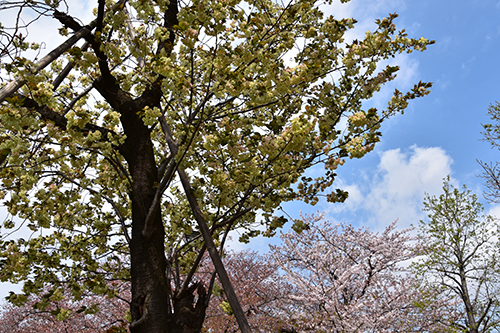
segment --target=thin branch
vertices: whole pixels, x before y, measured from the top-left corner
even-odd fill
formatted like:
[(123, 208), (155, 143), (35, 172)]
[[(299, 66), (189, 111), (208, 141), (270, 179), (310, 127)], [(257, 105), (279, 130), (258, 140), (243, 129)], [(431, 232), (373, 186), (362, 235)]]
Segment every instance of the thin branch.
[[(63, 81), (68, 75), (72, 69), (73, 69), (74, 65), (73, 63), (69, 62), (65, 67), (61, 73), (60, 73), (52, 83), (53, 87), (54, 92), (57, 88)], [(81, 50), (83, 52), (85, 52), (88, 48), (90, 44), (86, 42), (82, 45)]]
[(104, 16), (105, 10), (105, 1), (103, 0), (98, 0), (98, 11), (96, 21), (97, 19), (96, 30), (96, 35), (100, 35), (102, 33)]
[(481, 176), (485, 181), (484, 185), (488, 190), (488, 192), (484, 191), (484, 198), (493, 203), (497, 203), (500, 202), (500, 179), (499, 175), (500, 175), (499, 165), (498, 161), (494, 166), (492, 163), (488, 164), (483, 162), (479, 160), (476, 160), (484, 170), (483, 174)]
[[(48, 107), (46, 105), (40, 106), (32, 99), (28, 97), (16, 94), (22, 102), (22, 106), (32, 110), (39, 113), (42, 119), (46, 121), (52, 121), (57, 126), (63, 129), (67, 129), (68, 121), (64, 116), (52, 110)], [(113, 131), (91, 123), (87, 123), (81, 130), (83, 132), (99, 131), (103, 140), (108, 140), (108, 134), (114, 136), (118, 135)], [(118, 146), (118, 150), (121, 150), (122, 146)]]
[[(56, 59), (70, 48), (79, 40), (85, 37), (89, 34), (91, 30), (87, 27), (82, 27), (82, 28), (75, 33), (75, 34), (53, 50), (47, 55), (40, 60), (36, 65), (35, 73), (40, 71)], [(27, 82), (27, 80), (21, 77), (18, 77), (12, 81), (0, 90), (0, 102), (1, 102), (16, 92), (21, 86)]]
[(60, 176), (61, 177), (83, 189), (89, 191), (89, 192), (94, 194), (98, 194), (107, 201), (111, 204), (117, 215), (123, 230), (123, 234), (129, 246), (130, 246), (131, 240), (130, 236), (128, 235), (127, 228), (125, 224), (125, 219), (112, 199), (106, 196), (91, 188), (86, 187), (82, 185), (78, 182), (59, 171), (51, 171), (47, 173), (49, 173)]
[(202, 247), (203, 248), (201, 248), (197, 257), (193, 264), (191, 269), (185, 278), (181, 287), (177, 294), (180, 295), (187, 289), (189, 284), (201, 261), (205, 253), (206, 249), (206, 245), (204, 243)]
[[(33, 73), (37, 73), (51, 63), (75, 44), (79, 40), (83, 38), (88, 38), (91, 34), (91, 30), (96, 26), (97, 22), (96, 20), (92, 21), (89, 25), (83, 27), (70, 16), (61, 12), (55, 11), (53, 16), (66, 26), (71, 28), (76, 31), (74, 35), (69, 38), (63, 43), (57, 47), (44, 57), (40, 61), (36, 63), (36, 67)], [(26, 83), (25, 79), (21, 77), (17, 77), (12, 81), (1, 89), (0, 90), (0, 103), (8, 97), (15, 93), (22, 85)], [(125, 0), (120, 0), (111, 7), (110, 11), (113, 12), (121, 8), (125, 2)], [(95, 40), (91, 38), (89, 41), (90, 45)]]
[(89, 93), (94, 87), (92, 85), (88, 87), (81, 93), (72, 100), (64, 110), (63, 113), (64, 114), (68, 113), (75, 105), (78, 101)]

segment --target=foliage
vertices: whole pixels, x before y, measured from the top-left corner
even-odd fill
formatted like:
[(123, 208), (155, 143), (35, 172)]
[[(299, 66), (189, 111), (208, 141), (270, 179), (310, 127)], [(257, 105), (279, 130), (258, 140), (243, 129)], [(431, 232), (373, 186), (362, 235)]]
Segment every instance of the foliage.
[(411, 273), (404, 267), (404, 263), (418, 256), (421, 247), (409, 235), (409, 230), (396, 231), (396, 222), (392, 223), (381, 233), (374, 233), (364, 228), (356, 229), (346, 224), (317, 223), (323, 216), (310, 216), (303, 221), (310, 227), (299, 234), (293, 231), (281, 235), (283, 245), (271, 247), (271, 252), (277, 263), (284, 270), (289, 282), (297, 289), (289, 300), (296, 312), (291, 316), (296, 323), (299, 332), (445, 332), (447, 328), (444, 324), (446, 319), (453, 316), (451, 305), (446, 299), (439, 300), (426, 290), (421, 289)]
[[(431, 42), (424, 38), (414, 39), (395, 29), (395, 13), (376, 22), (376, 30), (367, 32), (363, 40), (345, 40), (345, 33), (354, 27), (356, 20), (325, 17), (318, 1), (299, 0), (283, 3), (266, 0), (190, 1), (186, 2), (155, 0), (97, 1), (96, 19), (86, 26), (64, 12), (65, 2), (55, 1), (3, 2), (0, 8), (20, 16), (30, 12), (61, 23), (60, 35), (76, 32), (61, 48), (36, 63), (27, 50), (31, 48), (40, 51), (40, 44), (32, 44), (18, 31), (2, 26), (2, 75), (13, 80), (0, 90), (0, 151), (2, 163), (0, 173), (0, 197), (9, 213), (0, 242), (1, 281), (24, 282), (23, 294), (9, 297), (11, 302), (22, 302), (28, 294), (43, 292), (46, 285), (67, 286), (77, 300), (85, 289), (101, 295), (110, 292), (107, 279), (130, 279), (132, 288), (131, 315), (133, 332), (180, 332), (185, 325), (200, 326), (204, 316), (204, 300), (197, 303), (192, 312), (178, 312), (196, 289), (203, 299), (204, 289), (187, 288), (207, 248), (244, 333), (249, 331), (216, 249), (230, 229), (243, 229), (242, 241), (259, 234), (272, 235), (287, 220), (272, 215), (282, 202), (299, 199), (313, 204), (334, 183), (336, 169), (347, 158), (361, 158), (379, 142), (381, 122), (406, 108), (409, 100), (426, 95), (431, 84), (420, 82), (407, 94), (396, 89), (385, 110), (365, 109), (363, 102), (373, 97), (383, 85), (397, 77), (398, 66), (380, 67), (380, 63), (401, 53), (424, 50)], [(305, 176), (306, 169), (323, 164), (326, 173), (314, 179)], [(339, 189), (327, 194), (329, 202), (344, 201), (347, 194)], [(32, 231), (30, 238), (17, 238), (8, 231), (22, 228)], [(188, 273), (184, 285), (170, 284), (182, 273)], [(131, 271), (118, 255), (130, 253)], [(96, 269), (104, 259), (104, 274)], [(75, 43), (81, 36), (86, 43)]]
[(112, 333), (129, 332), (126, 328), (128, 323), (125, 318), (128, 307), (129, 309), (130, 288), (127, 283), (120, 282), (111, 286), (117, 292), (117, 297), (110, 298), (102, 295), (86, 295), (79, 301), (69, 301), (65, 294), (69, 293), (66, 288), (63, 292), (47, 289), (42, 294), (29, 296), (28, 301), (19, 307), (8, 304), (4, 304), (0, 310), (0, 332), (24, 333), (37, 332), (43, 333), (62, 332)]
[[(303, 231), (304, 239), (294, 232), (284, 235), (282, 247), (273, 247), (274, 258), (268, 255), (261, 256), (252, 251), (230, 252), (224, 257), (224, 263), (253, 332), (345, 332), (455, 332), (445, 325), (455, 317), (454, 304), (436, 297), (436, 290), (425, 289), (418, 285), (409, 272), (401, 267), (401, 263), (417, 254), (421, 246), (409, 242), (408, 231), (394, 232), (395, 223), (388, 227), (382, 235), (373, 233), (365, 229), (356, 230), (347, 225), (311, 224), (317, 218), (307, 218), (303, 222), (312, 229)], [(31, 296), (27, 303), (18, 308), (8, 305), (0, 317), (0, 327), (5, 331), (21, 332), (44, 331), (56, 332), (60, 331), (109, 332), (119, 332), (126, 316), (126, 302), (102, 295), (86, 295), (82, 301), (69, 303), (65, 300), (40, 306), (47, 297)], [(205, 256), (194, 279), (202, 285), (213, 285), (211, 299), (208, 306), (202, 332), (239, 332), (237, 322), (220, 283), (215, 278), (215, 270), (209, 258)], [(128, 299), (128, 283), (118, 283), (113, 286), (120, 298)], [(291, 243), (297, 245), (297, 252), (282, 254)], [(332, 320), (331, 305), (336, 307), (335, 317), (339, 316), (339, 320)], [(60, 313), (66, 313), (67, 317), (57, 320)], [(327, 241), (324, 237), (310, 237), (314, 235), (331, 236)], [(335, 273), (342, 273), (341, 277), (331, 279)], [(302, 258), (297, 257), (297, 253), (302, 253)], [(293, 239), (305, 241), (295, 243)]]
[[(485, 187), (488, 189), (484, 193), (485, 198), (491, 202), (497, 203), (500, 202), (500, 167), (499, 162), (489, 163), (478, 161), (483, 168), (483, 172), (482, 176), (485, 180)], [(490, 143), (492, 148), (500, 149), (500, 105), (498, 102), (489, 106), (488, 113), (492, 121), (492, 124), (483, 124), (484, 132), (482, 133), (484, 137), (483, 140)]]
[(498, 222), (490, 216), (483, 215), (483, 208), (474, 194), (464, 186), (462, 191), (452, 186), (449, 177), (444, 181), (443, 192), (439, 197), (427, 196), (425, 200), (425, 210), (429, 212), (428, 221), (420, 223), (420, 236), (424, 245), (424, 255), (420, 261), (414, 264), (414, 268), (430, 287), (436, 290), (441, 290), (461, 303), (461, 319), (453, 325), (462, 332), (475, 333), (498, 332), (500, 328), (500, 301), (499, 297), (500, 287), (500, 264), (498, 256), (499, 243), (498, 238)]

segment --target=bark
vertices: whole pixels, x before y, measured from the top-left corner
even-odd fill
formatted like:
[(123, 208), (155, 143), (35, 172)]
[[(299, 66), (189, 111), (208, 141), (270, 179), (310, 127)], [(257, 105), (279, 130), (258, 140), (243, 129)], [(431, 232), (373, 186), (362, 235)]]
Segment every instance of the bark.
[[(132, 101), (122, 94), (124, 101), (114, 101), (114, 105), (120, 105), (119, 111), (122, 115), (121, 120), (127, 138), (124, 144), (125, 157), (133, 183), (130, 198), (132, 202), (132, 237), (130, 249), (131, 255), (132, 300), (131, 305), (132, 322), (130, 329), (132, 333), (154, 333), (158, 332), (173, 333), (191, 333), (200, 332), (204, 321), (207, 302), (206, 289), (199, 283), (191, 286), (172, 298), (173, 306), (173, 312), (171, 312), (169, 301), (171, 296), (170, 287), (166, 275), (166, 261), (164, 243), (164, 229), (159, 201), (155, 199), (158, 183), (158, 170), (155, 162), (153, 147), (149, 131), (137, 114), (137, 110), (142, 110), (145, 105), (152, 107), (158, 105), (161, 92), (153, 87), (138, 100)], [(113, 96), (120, 96), (119, 90), (110, 89), (114, 91)], [(150, 231), (145, 234), (146, 220)], [(198, 297), (195, 305), (195, 290)], [(149, 212), (154, 212), (148, 218)], [(99, 85), (98, 90), (103, 88)]]
[(144, 237), (142, 231), (145, 224), (146, 212), (153, 202), (157, 173), (149, 133), (139, 118), (132, 127), (125, 131), (128, 137), (126, 142), (127, 150), (131, 153), (126, 157), (133, 183), (130, 198), (132, 202), (132, 236), (130, 249), (131, 255), (132, 299), (131, 305), (132, 323), (130, 327), (132, 332), (168, 332), (167, 318), (168, 312), (168, 284), (165, 276), (166, 266), (164, 243), (164, 230), (159, 206), (152, 222), (152, 232), (148, 238)]
[(464, 263), (461, 261), (459, 262), (460, 268), (459, 267), (460, 281), (460, 288), (462, 291), (462, 299), (464, 303), (467, 317), (468, 325), (468, 333), (478, 333), (478, 326), (475, 318), (474, 307), (471, 301), (469, 294), (467, 282), (466, 278), (466, 274), (463, 268)]
[[(137, 114), (146, 106), (159, 108), (161, 99), (160, 79), (150, 85), (140, 98), (134, 100), (120, 88), (108, 65), (107, 58), (100, 49), (100, 43), (91, 35), (86, 38), (99, 59), (99, 67), (102, 75), (93, 85), (114, 110), (120, 113), (124, 132), (127, 137), (124, 144), (119, 149), (127, 162), (132, 185), (129, 195), (132, 205), (132, 237), (130, 243), (132, 299), (130, 308), (132, 320), (130, 327), (131, 333), (183, 333), (200, 332), (205, 315), (206, 301), (206, 294), (202, 286), (194, 285), (173, 298), (173, 313), (170, 304), (172, 294), (166, 275), (166, 262), (164, 242), (164, 229), (159, 201), (155, 199), (159, 179), (150, 131)], [(79, 26), (75, 20), (62, 13), (58, 18), (64, 25), (77, 30)], [(100, 1), (100, 14), (97, 21), (97, 25), (102, 21), (103, 1)], [(177, 14), (177, 3), (171, 5), (169, 12)], [(195, 289), (198, 293), (198, 303), (193, 307)], [(166, 26), (174, 25), (173, 20), (166, 20)], [(146, 221), (150, 232), (144, 233)], [(153, 214), (147, 218), (150, 210)], [(166, 14), (167, 19), (173, 15)]]
[[(174, 315), (170, 317), (169, 326), (169, 333), (196, 333), (201, 332), (205, 316), (207, 305), (207, 298), (208, 298), (206, 290), (200, 281), (199, 282), (184, 290), (174, 298)], [(198, 299), (195, 306), (193, 306), (195, 297), (194, 293), (195, 289), (197, 291)]]
[(112, 76), (103, 77), (95, 83), (95, 87), (114, 109), (120, 113), (122, 126), (127, 137), (123, 146), (122, 153), (127, 162), (130, 175), (132, 182), (129, 196), (132, 203), (132, 237), (130, 245), (132, 294), (131, 309), (132, 322), (130, 329), (132, 333), (147, 332), (153, 333), (168, 332), (168, 283), (165, 275), (166, 263), (164, 244), (164, 230), (160, 212), (160, 207), (156, 207), (156, 213), (153, 217), (151, 223), (152, 233), (146, 237), (142, 233), (145, 224), (146, 214), (153, 203), (158, 179), (158, 172), (154, 157), (154, 153), (149, 130), (137, 114), (146, 105), (154, 105), (159, 102), (158, 93), (144, 96), (138, 100), (133, 100), (119, 88)]

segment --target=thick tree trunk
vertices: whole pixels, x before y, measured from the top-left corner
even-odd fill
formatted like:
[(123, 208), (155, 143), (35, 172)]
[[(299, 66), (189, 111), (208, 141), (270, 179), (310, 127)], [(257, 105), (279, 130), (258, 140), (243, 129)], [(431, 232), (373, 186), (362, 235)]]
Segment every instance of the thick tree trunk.
[(164, 233), (160, 218), (155, 218), (155, 228), (149, 239), (145, 239), (142, 235), (142, 229), (144, 225), (144, 218), (141, 213), (137, 213), (138, 207), (137, 200), (133, 200), (133, 227), (131, 244), (130, 248), (131, 252), (131, 266), (132, 296), (131, 309), (132, 323), (130, 327), (132, 333), (171, 333), (168, 329), (168, 287), (165, 275), (166, 264), (164, 250)]
[[(158, 173), (147, 165), (155, 166), (144, 160), (143, 155), (140, 151), (148, 148), (144, 147), (136, 152), (136, 162), (128, 163), (136, 167), (130, 167), (133, 180), (133, 193), (131, 193), (133, 222), (131, 246), (131, 257), (132, 300), (131, 305), (132, 322), (130, 329), (132, 333), (200, 333), (205, 318), (206, 302), (207, 298), (205, 289), (201, 283), (195, 284), (186, 290), (182, 294), (173, 296), (173, 310), (168, 306), (172, 295), (169, 295), (170, 287), (166, 278), (166, 262), (164, 244), (164, 230), (159, 207), (152, 223), (152, 231), (147, 238), (143, 234), (146, 214), (150, 207), (155, 193), (155, 178), (150, 176)], [(198, 298), (195, 306), (195, 290)]]
[(128, 163), (130, 173), (132, 180), (132, 189), (130, 196), (132, 203), (132, 237), (130, 246), (131, 262), (132, 297), (131, 308), (132, 323), (130, 327), (132, 333), (168, 333), (168, 312), (169, 288), (165, 273), (166, 269), (166, 262), (164, 244), (164, 229), (159, 206), (152, 222), (152, 231), (146, 238), (143, 234), (147, 213), (151, 207), (155, 195), (157, 183), (157, 171), (152, 144), (149, 131), (140, 118), (136, 115), (137, 105), (128, 112), (122, 112), (122, 123), (127, 137), (125, 144), (127, 153), (125, 157)]
[[(128, 110), (121, 110), (121, 120), (127, 137), (124, 151), (132, 181), (132, 190), (130, 197), (132, 204), (132, 238), (130, 243), (132, 292), (131, 312), (132, 320), (130, 327), (131, 333), (196, 333), (201, 331), (207, 305), (206, 291), (201, 283), (192, 286), (179, 295), (171, 295), (170, 286), (166, 276), (166, 262), (164, 241), (165, 233), (159, 205), (155, 208), (156, 213), (149, 226), (150, 232), (144, 233), (146, 218), (153, 204), (154, 199), (158, 184), (158, 172), (154, 157), (154, 153), (149, 131), (137, 114), (136, 110), (142, 110), (141, 105), (131, 102)], [(173, 310), (169, 304), (171, 298), (173, 303)], [(198, 298), (195, 306), (195, 291)]]

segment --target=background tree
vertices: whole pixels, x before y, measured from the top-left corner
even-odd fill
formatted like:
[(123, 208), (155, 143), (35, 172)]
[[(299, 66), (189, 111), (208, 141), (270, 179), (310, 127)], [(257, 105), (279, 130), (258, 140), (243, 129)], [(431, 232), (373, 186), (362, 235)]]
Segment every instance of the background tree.
[(374, 233), (364, 228), (356, 229), (349, 225), (343, 224), (334, 225), (328, 222), (318, 223), (322, 216), (311, 216), (302, 221), (309, 227), (301, 233), (291, 231), (281, 235), (283, 245), (271, 247), (271, 254), (296, 290), (290, 297), (291, 308), (296, 309), (292, 318), (300, 332), (443, 332), (447, 330), (446, 322), (453, 317), (453, 310), (447, 300), (438, 300), (431, 294), (420, 289), (412, 274), (403, 265), (407, 260), (414, 259), (421, 249), (408, 234), (409, 230), (395, 231), (396, 222), (387, 227), (382, 233)]
[(451, 186), (449, 177), (444, 181), (443, 192), (439, 197), (427, 196), (424, 202), (425, 210), (429, 212), (428, 221), (420, 221), (420, 236), (425, 245), (422, 259), (414, 264), (414, 268), (430, 287), (436, 290), (442, 290), (450, 296), (460, 301), (462, 314), (461, 320), (454, 325), (463, 332), (474, 333), (499, 332), (500, 328), (500, 264), (498, 256), (499, 243), (498, 238), (498, 224), (492, 217), (483, 215), (483, 208), (474, 194), (464, 186), (462, 191)]
[[(499, 162), (492, 163), (494, 162), (487, 163), (482, 161), (477, 162), (482, 166), (483, 170), (482, 176), (485, 180), (484, 184), (487, 189), (484, 193), (485, 198), (491, 202), (498, 203), (500, 202), (500, 166)], [(492, 121), (492, 124), (483, 124), (484, 132), (482, 133), (484, 137), (483, 140), (491, 144), (492, 148), (500, 149), (500, 104), (498, 103), (488, 106), (488, 113)]]
[[(381, 251), (380, 244), (372, 243), (372, 238), (378, 235), (347, 227), (333, 226), (331, 230), (336, 230), (335, 240), (348, 238), (349, 249), (333, 246), (338, 254), (333, 262), (323, 258), (312, 263), (320, 265), (328, 261), (336, 271), (343, 271), (346, 275), (342, 285), (321, 291), (321, 298), (311, 297), (304, 299), (304, 290), (287, 282), (287, 274), (283, 275), (276, 261), (269, 256), (262, 256), (253, 251), (230, 252), (223, 261), (250, 325), (255, 332), (319, 332), (323, 329), (329, 332), (354, 332), (360, 329), (379, 332), (449, 332), (447, 323), (456, 316), (453, 305), (443, 299), (437, 299), (435, 290), (425, 290), (415, 285), (412, 277), (400, 269), (383, 268), (393, 274), (392, 279), (379, 281), (380, 272), (373, 266), (375, 273), (368, 271), (360, 272), (360, 265), (376, 262), (376, 258), (387, 256), (387, 252)], [(47, 294), (30, 296), (27, 302), (21, 306), (5, 305), (0, 316), (0, 330), (8, 332), (68, 332), (118, 332), (125, 331), (129, 294), (128, 283), (118, 282), (112, 287), (118, 295), (118, 299), (102, 295), (84, 295), (81, 301), (70, 302), (61, 295)], [(215, 284), (202, 332), (238, 332), (238, 325), (222, 288), (215, 280), (215, 269), (207, 256), (202, 262), (193, 280), (204, 281), (205, 285)], [(318, 320), (323, 323), (333, 323), (326, 310), (331, 299), (337, 297), (341, 299), (350, 293), (363, 294), (359, 281), (365, 281), (365, 295), (342, 302), (343, 311), (349, 314), (356, 310), (356, 319), (362, 318), (366, 323), (350, 328), (345, 324), (342, 328), (318, 324)], [(320, 277), (311, 279), (311, 270), (294, 270), (295, 276), (289, 280), (296, 283), (297, 276), (317, 286), (316, 282)], [(365, 261), (358, 255), (354, 258), (353, 238), (357, 238), (355, 247), (365, 247), (364, 251), (371, 257)], [(312, 248), (323, 245), (323, 239), (317, 237), (308, 245)], [(403, 291), (392, 288), (404, 281), (412, 288)], [(380, 315), (385, 316), (396, 316), (390, 321), (372, 316)], [(394, 236), (395, 239), (408, 237), (403, 234)], [(376, 312), (373, 308), (388, 303)], [(393, 262), (405, 259), (392, 257)], [(404, 241), (408, 251), (412, 246)], [(345, 265), (350, 263), (352, 268), (345, 269)], [(379, 320), (385, 323), (372, 325)], [(382, 294), (381, 289), (391, 291)], [(313, 228), (321, 228), (320, 224)], [(310, 220), (305, 222), (309, 226)]]
[[(284, 278), (279, 271), (279, 267), (266, 255), (262, 256), (253, 251), (229, 252), (224, 259), (224, 263), (243, 309), (254, 332), (279, 332), (285, 329), (291, 328), (288, 301), (294, 292), (293, 288)], [(220, 283), (214, 290), (207, 312), (207, 316), (204, 326), (204, 332), (238, 332), (238, 326)]]
[[(376, 22), (376, 30), (366, 33), (364, 40), (345, 40), (344, 35), (357, 21), (325, 16), (315, 0), (294, 0), (284, 3), (269, 1), (232, 1), (97, 0), (96, 19), (86, 25), (68, 14), (65, 1), (3, 1), (0, 8), (23, 21), (24, 14), (61, 23), (60, 35), (74, 34), (37, 63), (36, 56), (26, 51), (30, 48), (40, 51), (40, 44), (30, 42), (26, 34), (2, 22), (1, 76), (11, 80), (0, 90), (0, 151), (3, 155), (0, 196), (11, 215), (5, 221), (0, 244), (1, 281), (24, 282), (23, 294), (9, 296), (10, 301), (22, 304), (28, 294), (39, 293), (49, 284), (56, 291), (66, 285), (78, 301), (83, 289), (102, 294), (110, 292), (106, 280), (131, 279), (131, 332), (199, 332), (206, 310), (206, 286), (191, 279), (207, 250), (243, 333), (251, 331), (218, 254), (228, 232), (236, 227), (243, 231), (242, 241), (261, 233), (271, 235), (287, 220), (272, 215), (282, 202), (298, 199), (315, 204), (319, 193), (333, 185), (336, 168), (348, 158), (361, 158), (379, 141), (381, 122), (406, 108), (410, 99), (426, 95), (431, 84), (420, 82), (407, 94), (396, 89), (385, 110), (365, 109), (362, 103), (380, 90), (381, 86), (395, 78), (399, 67), (377, 65), (399, 53), (425, 49), (430, 40), (410, 38), (394, 26), (395, 13)], [(304, 176), (304, 172), (315, 165), (324, 165), (325, 174), (314, 179)], [(16, 238), (7, 230), (28, 229), (33, 233), (29, 238)], [(339, 189), (326, 196), (332, 202), (345, 200), (347, 194)], [(122, 263), (121, 254), (130, 254), (130, 269)]]
[(67, 296), (49, 291), (38, 295), (31, 295), (26, 303), (18, 307), (8, 303), (3, 305), (0, 309), (0, 332), (25, 333), (38, 332), (43, 333), (76, 332), (99, 333), (105, 332), (110, 333), (128, 332), (127, 310), (129, 309), (130, 287), (127, 283), (119, 282), (112, 287), (118, 294), (113, 296), (85, 294), (81, 300), (75, 302), (71, 300), (69, 291), (66, 289)]
[[(126, 331), (127, 311), (129, 307), (130, 291), (129, 283), (117, 281), (112, 287), (117, 295), (82, 295), (82, 300), (75, 302), (63, 297), (71, 295), (55, 295), (50, 292), (43, 294), (29, 296), (27, 302), (18, 307), (11, 304), (4, 304), (0, 311), (0, 331), (17, 333), (42, 332), (117, 332)], [(256, 332), (276, 332), (290, 327), (286, 301), (294, 291), (278, 271), (278, 267), (266, 256), (262, 256), (253, 251), (230, 252), (224, 257), (223, 261), (252, 329)], [(203, 326), (203, 332), (238, 332), (238, 325), (220, 283), (215, 280), (215, 270), (209, 258), (205, 257), (200, 265), (200, 269), (196, 274), (195, 279), (208, 285), (215, 282), (212, 299), (207, 309), (207, 316)], [(65, 293), (69, 294), (68, 288)]]

